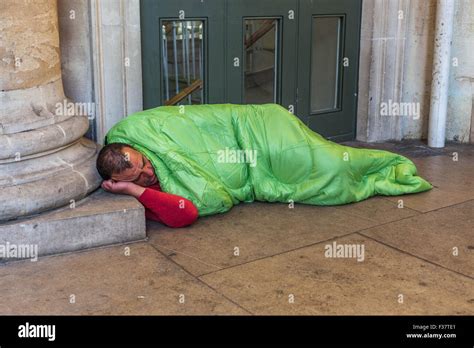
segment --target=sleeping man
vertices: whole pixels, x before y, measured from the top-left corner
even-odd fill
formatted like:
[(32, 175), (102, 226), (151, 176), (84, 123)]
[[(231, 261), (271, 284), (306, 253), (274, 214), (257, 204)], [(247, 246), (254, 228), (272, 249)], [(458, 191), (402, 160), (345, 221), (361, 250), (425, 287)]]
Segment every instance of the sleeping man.
[(185, 198), (173, 194), (162, 192), (158, 180), (151, 162), (141, 153), (124, 144), (115, 143), (104, 146), (97, 157), (97, 170), (104, 180), (101, 186), (105, 190), (114, 193), (130, 195), (138, 199), (145, 208), (145, 213), (147, 218), (153, 220), (158, 221), (172, 227), (183, 227), (191, 224), (198, 218), (198, 213), (197, 209), (192, 202)]
[(210, 105), (165, 106), (136, 113), (120, 121), (107, 134), (104, 147), (98, 155), (97, 168), (103, 179), (102, 188), (111, 192), (135, 196), (145, 206), (147, 218), (159, 221), (171, 227), (183, 227), (191, 224), (200, 216), (226, 212), (238, 203), (258, 201), (294, 203), (317, 205), (338, 205), (361, 201), (375, 195), (400, 195), (426, 191), (432, 188), (431, 184), (417, 175), (417, 169), (411, 160), (398, 154), (380, 150), (354, 148), (332, 142), (311, 130), (300, 120), (278, 104), (251, 105), (209, 104)]

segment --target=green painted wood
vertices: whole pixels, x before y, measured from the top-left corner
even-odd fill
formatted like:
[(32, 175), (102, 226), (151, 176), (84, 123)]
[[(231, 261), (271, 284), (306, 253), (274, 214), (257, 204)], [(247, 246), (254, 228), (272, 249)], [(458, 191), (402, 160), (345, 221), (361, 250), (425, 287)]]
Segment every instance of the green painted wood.
[(141, 16), (142, 62), (143, 84), (143, 105), (144, 109), (165, 105), (161, 97), (163, 88), (162, 73), (162, 43), (160, 39), (160, 24), (162, 20), (180, 20), (184, 10), (184, 20), (204, 20), (205, 49), (204, 56), (204, 103), (224, 103), (225, 83), (223, 77), (225, 73), (223, 56), (225, 40), (224, 20), (225, 8), (225, 1), (219, 0), (192, 1), (188, 0), (141, 0), (140, 6)]
[[(293, 106), (295, 114), (312, 129), (327, 137), (337, 141), (351, 140), (355, 138), (357, 104), (359, 47), (360, 41), (360, 24), (362, 0), (198, 0), (141, 0), (143, 95), (145, 109), (163, 105), (161, 94), (162, 89), (160, 24), (162, 20), (179, 19), (180, 11), (184, 11), (185, 19), (205, 20), (205, 60), (204, 64), (205, 78), (205, 103), (242, 103), (244, 90), (243, 67), (243, 24), (244, 18), (252, 17), (261, 18), (278, 18), (280, 22), (278, 81), (277, 102), (286, 108)], [(342, 44), (340, 56), (349, 58), (349, 67), (340, 67), (340, 109), (336, 111), (311, 114), (310, 107), (312, 20), (314, 16), (335, 16), (343, 16)], [(234, 67), (234, 57), (239, 57), (240, 67)], [(289, 18), (290, 11), (294, 11), (294, 19)]]
[[(299, 0), (298, 65), (298, 87), (297, 94), (298, 98), (297, 113), (310, 128), (327, 137), (339, 141), (355, 139), (357, 103), (359, 52), (360, 36), (361, 0)], [(310, 108), (310, 89), (311, 63), (312, 21), (314, 16), (325, 16), (332, 16), (337, 15), (343, 18), (342, 38), (340, 56), (341, 60), (340, 73), (341, 78), (340, 91), (340, 107), (338, 111), (326, 112), (312, 114)], [(349, 58), (349, 67), (342, 66), (344, 57)]]
[[(296, 48), (297, 43), (295, 39), (297, 35), (297, 13), (298, 5), (297, 0), (240, 0), (238, 1), (232, 0), (228, 2), (226, 72), (227, 70), (226, 98), (227, 102), (240, 104), (243, 100), (244, 84), (244, 19), (253, 17), (258, 18), (277, 18), (279, 21), (279, 31), (278, 35), (279, 49), (277, 52), (280, 64), (277, 68), (277, 103), (288, 109), (291, 105), (296, 109)], [(239, 57), (240, 63), (239, 67), (234, 67), (234, 59)], [(291, 10), (294, 16), (292, 20), (289, 17)]]

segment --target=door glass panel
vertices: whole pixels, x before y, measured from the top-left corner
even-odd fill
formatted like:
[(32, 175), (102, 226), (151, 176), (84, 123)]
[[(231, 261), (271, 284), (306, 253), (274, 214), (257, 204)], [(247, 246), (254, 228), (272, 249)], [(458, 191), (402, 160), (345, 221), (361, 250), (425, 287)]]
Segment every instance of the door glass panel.
[(204, 70), (204, 20), (185, 21), (165, 20), (161, 22), (162, 26), (162, 74), (163, 78), (162, 99), (164, 105), (179, 105), (200, 104), (204, 104)]
[(341, 17), (313, 17), (312, 28), (311, 71), (311, 113), (335, 110), (339, 108), (339, 98), (340, 52)]
[(244, 70), (244, 85), (243, 102), (250, 104), (277, 103), (277, 77), (278, 55), (278, 19), (247, 19), (244, 19), (244, 60), (243, 64)]

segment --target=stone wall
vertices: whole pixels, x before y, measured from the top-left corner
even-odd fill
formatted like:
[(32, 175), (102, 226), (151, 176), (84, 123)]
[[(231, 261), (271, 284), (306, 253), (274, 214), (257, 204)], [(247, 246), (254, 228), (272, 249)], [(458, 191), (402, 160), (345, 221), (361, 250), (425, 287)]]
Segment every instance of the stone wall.
[(457, 58), (457, 66), (452, 65), (451, 69), (450, 80), (446, 137), (450, 139), (462, 142), (469, 142), (474, 143), (474, 110), (473, 106), (474, 92), (474, 1), (470, 0), (456, 0), (456, 4), (453, 35), (452, 58)]
[(102, 144), (106, 132), (116, 123), (131, 113), (142, 110), (141, 42), (140, 31), (139, 0), (58, 0), (58, 7), (60, 22), (61, 53), (63, 65), (63, 78), (64, 88), (68, 96), (78, 101), (94, 103), (94, 118), (88, 136)]
[[(372, 0), (364, 0), (363, 4), (359, 82), (359, 100), (357, 126), (357, 139), (365, 141), (376, 141), (410, 139), (425, 139), (427, 135), (430, 103), (432, 64), (436, 9), (436, 0), (402, 0), (398, 1)], [(456, 0), (452, 53), (453, 62), (451, 66), (446, 138), (450, 140), (465, 142), (474, 141), (471, 131), (473, 120), (473, 101), (474, 61), (470, 55), (474, 50), (474, 2), (467, 0)], [(420, 103), (420, 118), (405, 116), (380, 117), (380, 103), (390, 100), (403, 103), (411, 102)]]

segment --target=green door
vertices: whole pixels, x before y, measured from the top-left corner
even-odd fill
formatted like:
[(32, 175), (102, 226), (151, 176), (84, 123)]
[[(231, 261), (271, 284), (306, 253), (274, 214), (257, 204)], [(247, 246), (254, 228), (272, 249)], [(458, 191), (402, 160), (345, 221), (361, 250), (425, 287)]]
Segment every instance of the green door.
[(140, 7), (141, 14), (143, 91), (144, 109), (165, 105), (215, 103), (225, 103), (224, 92), (224, 62), (223, 55), (225, 38), (224, 33), (224, 24), (225, 2), (221, 0), (207, 0), (203, 1), (195, 0), (141, 0)]
[(237, 1), (229, 1), (227, 11), (226, 98), (229, 103), (251, 104), (277, 103), (287, 108), (293, 113), (295, 109), (296, 87), (296, 49), (297, 23), (296, 14), (298, 5), (297, 0), (241, 0)]
[(327, 137), (337, 141), (353, 139), (355, 135), (358, 63), (360, 31), (361, 0), (141, 0), (143, 95), (145, 109), (163, 105), (214, 103), (256, 104), (277, 103), (294, 113), (312, 129)]
[(361, 1), (357, 0), (299, 0), (298, 71), (297, 112), (299, 116), (304, 118), (309, 127), (324, 136), (338, 141), (351, 140), (355, 138), (357, 102), (358, 66), (360, 31)]

